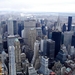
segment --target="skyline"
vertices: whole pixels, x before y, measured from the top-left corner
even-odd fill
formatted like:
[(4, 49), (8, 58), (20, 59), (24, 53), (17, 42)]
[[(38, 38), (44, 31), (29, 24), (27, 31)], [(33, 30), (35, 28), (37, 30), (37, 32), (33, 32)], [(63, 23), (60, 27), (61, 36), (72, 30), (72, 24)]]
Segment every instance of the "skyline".
[(45, 1), (41, 0), (0, 0), (0, 11), (15, 11), (28, 12), (64, 12), (75, 13), (74, 6), (75, 8), (75, 1), (73, 0), (56, 0), (58, 1), (52, 0), (53, 1), (49, 0), (43, 0)]

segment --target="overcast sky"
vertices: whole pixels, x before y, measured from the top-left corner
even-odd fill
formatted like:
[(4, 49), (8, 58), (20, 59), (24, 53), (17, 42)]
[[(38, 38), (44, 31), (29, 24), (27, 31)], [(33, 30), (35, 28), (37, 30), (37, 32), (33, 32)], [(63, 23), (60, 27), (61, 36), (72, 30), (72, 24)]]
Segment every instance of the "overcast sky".
[(0, 8), (1, 12), (3, 10), (12, 11), (10, 10), (19, 11), (32, 12), (73, 12), (74, 14), (75, 10), (75, 0), (0, 0)]

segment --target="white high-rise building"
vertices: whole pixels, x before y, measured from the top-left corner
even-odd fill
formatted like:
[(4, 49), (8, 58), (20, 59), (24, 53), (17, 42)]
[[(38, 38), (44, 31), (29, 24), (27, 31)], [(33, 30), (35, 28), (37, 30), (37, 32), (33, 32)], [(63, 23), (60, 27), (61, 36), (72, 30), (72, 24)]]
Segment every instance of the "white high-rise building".
[(37, 39), (36, 42), (34, 44), (34, 53), (33, 60), (35, 61), (39, 56), (39, 41)]
[(23, 39), (25, 37), (24, 28), (21, 32), (21, 35)]
[(20, 43), (18, 39), (16, 37), (14, 45), (15, 47), (15, 59), (16, 65), (16, 69), (17, 73), (19, 71), (21, 71), (21, 52)]
[(43, 52), (44, 44), (44, 40), (41, 40), (41, 49), (40, 47), (41, 52)]
[(10, 36), (9, 35), (7, 39), (8, 45), (8, 47), (13, 45), (14, 47), (15, 38), (16, 40), (17, 36), (11, 35)]
[[(33, 65), (35, 68), (36, 70), (40, 65), (38, 64), (40, 63), (39, 58), (39, 41), (37, 39), (36, 42), (34, 44), (34, 53), (32, 63), (33, 61)], [(37, 67), (35, 67), (35, 66), (36, 66)]]
[(29, 75), (37, 75), (37, 73), (34, 67), (32, 66), (30, 67), (28, 67)]
[(16, 75), (16, 70), (15, 57), (15, 47), (13, 46), (9, 46), (9, 75)]
[(2, 51), (1, 58), (2, 58), (2, 62), (4, 65), (4, 62), (6, 59), (8, 55), (5, 51)]
[(48, 58), (47, 57), (43, 57), (42, 55), (41, 64), (40, 71), (45, 75), (49, 75), (50, 71), (49, 73), (48, 64)]
[(36, 21), (34, 20), (25, 20), (24, 23), (24, 29), (25, 37), (24, 37), (26, 42), (27, 42), (29, 33), (30, 33), (30, 29), (33, 28), (35, 28), (36, 24)]
[(20, 43), (18, 39), (16, 37), (14, 45), (15, 49), (15, 56), (17, 64), (19, 62), (21, 62), (21, 52)]
[(34, 48), (34, 43), (36, 40), (36, 27), (35, 29), (36, 25), (36, 21), (34, 20), (25, 20), (24, 23), (24, 35), (25, 33), (24, 37), (25, 41), (33, 51)]

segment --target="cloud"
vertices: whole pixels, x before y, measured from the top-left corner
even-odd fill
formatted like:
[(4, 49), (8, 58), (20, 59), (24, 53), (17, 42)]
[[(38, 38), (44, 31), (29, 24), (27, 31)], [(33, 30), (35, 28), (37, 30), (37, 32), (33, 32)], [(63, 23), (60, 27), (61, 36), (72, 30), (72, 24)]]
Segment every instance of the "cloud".
[(0, 10), (5, 10), (12, 11), (10, 10), (19, 11), (32, 12), (75, 12), (74, 8), (75, 6), (75, 0), (0, 0)]

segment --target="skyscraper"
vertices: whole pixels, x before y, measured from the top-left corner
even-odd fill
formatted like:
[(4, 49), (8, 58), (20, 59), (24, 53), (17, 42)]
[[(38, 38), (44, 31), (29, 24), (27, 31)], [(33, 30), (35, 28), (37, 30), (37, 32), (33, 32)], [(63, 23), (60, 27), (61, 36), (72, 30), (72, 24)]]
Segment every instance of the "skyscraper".
[(71, 31), (75, 31), (75, 25), (72, 24), (71, 27)]
[(67, 31), (65, 32), (64, 33), (64, 44), (67, 48), (70, 44), (71, 46), (72, 35), (75, 33), (72, 31)]
[(62, 63), (64, 63), (67, 59), (67, 57), (65, 56), (67, 56), (65, 52), (62, 50), (61, 49), (58, 53), (58, 56), (57, 54), (56, 59), (60, 61)]
[(24, 28), (21, 32), (21, 37), (24, 38), (25, 38), (25, 35)]
[(32, 51), (33, 49), (34, 51), (34, 44), (36, 40), (36, 29), (34, 28), (30, 28), (28, 38), (28, 44)]
[(46, 35), (47, 33), (46, 26), (44, 24), (42, 27), (42, 31), (43, 35)]
[(15, 51), (15, 57), (16, 67), (16, 71), (21, 71), (21, 52), (20, 43), (18, 39), (16, 38), (14, 43)]
[(53, 66), (54, 62), (55, 50), (55, 41), (51, 40), (52, 39), (47, 39), (47, 47), (46, 54), (48, 55), (45, 55), (49, 58), (48, 63), (48, 68), (51, 68)]
[(10, 20), (8, 21), (7, 22), (8, 27), (7, 25), (8, 34), (10, 35), (14, 35), (14, 31), (13, 22), (14, 21)]
[(2, 37), (2, 35), (0, 35), (0, 55), (3, 49)]
[(1, 21), (1, 22), (2, 34), (4, 34), (7, 30), (7, 25), (5, 21)]
[(45, 38), (43, 41), (42, 39), (42, 44), (41, 45), (43, 48), (42, 47), (43, 55), (44, 56), (48, 55), (47, 54), (47, 40)]
[(41, 27), (37, 27), (36, 29), (36, 33), (37, 37), (42, 37), (42, 31)]
[(37, 73), (34, 67), (32, 66), (30, 67), (28, 67), (28, 69), (29, 75), (37, 75)]
[(34, 20), (25, 20), (24, 23), (24, 29), (25, 37), (24, 37), (26, 44), (28, 41), (28, 36), (30, 35), (29, 32), (30, 34), (30, 29), (33, 28), (37, 27), (36, 26), (36, 21)]
[(23, 21), (19, 23), (18, 24), (18, 33), (21, 37), (21, 32), (24, 28), (24, 22)]
[(8, 27), (7, 25), (8, 31), (9, 36), (10, 35), (14, 35), (18, 34), (18, 25), (16, 20), (9, 20), (7, 23)]
[(56, 28), (57, 30), (61, 31), (61, 25), (60, 20), (60, 16), (58, 16)]
[(41, 61), (41, 65), (40, 69), (41, 73), (43, 73), (45, 75), (49, 75), (48, 72), (49, 74), (48, 63), (48, 58), (46, 57), (42, 57)]
[(4, 51), (2, 51), (1, 57), (2, 55), (1, 59), (2, 57), (2, 63), (5, 64), (5, 61), (7, 57), (7, 53)]
[(49, 63), (48, 66), (50, 68), (54, 62), (52, 61), (54, 61), (55, 51), (55, 41), (54, 41), (50, 39), (44, 39), (46, 40), (41, 40), (41, 51), (43, 52), (43, 56), (47, 56), (49, 58), (48, 63)]
[(71, 29), (72, 21), (72, 17), (70, 15), (68, 18), (68, 31), (72, 30)]
[(9, 75), (16, 75), (16, 70), (15, 57), (15, 47), (13, 46), (9, 46)]
[(66, 25), (65, 24), (62, 26), (62, 30), (63, 32), (66, 31)]
[(48, 39), (51, 39), (52, 37), (52, 30), (50, 29), (48, 29)]
[(13, 28), (14, 32), (13, 30), (15, 36), (16, 35), (18, 34), (18, 25), (16, 20), (13, 20), (13, 26), (14, 30)]
[(50, 39), (48, 39), (47, 42), (47, 49), (46, 53), (47, 51), (47, 56), (49, 59), (53, 58), (54, 60), (55, 48), (55, 41), (54, 41)]
[(40, 50), (42, 53), (43, 51), (43, 47), (44, 49), (43, 43), (44, 45), (44, 41), (45, 40), (41, 39)]
[(41, 52), (43, 52), (43, 56), (47, 56), (48, 58), (51, 57), (53, 51), (53, 57), (54, 59), (55, 47), (55, 41), (54, 41), (50, 39), (44, 39), (42, 40), (41, 41)]
[(58, 53), (60, 49), (61, 41), (61, 32), (52, 32), (52, 40), (55, 41), (55, 58)]
[(15, 39), (18, 38), (16, 36), (12, 35), (10, 35), (10, 37), (9, 35), (7, 39), (8, 47), (13, 45), (14, 46)]
[(38, 58), (39, 60), (39, 41), (37, 39), (36, 42), (34, 44), (34, 49), (33, 62), (33, 66), (38, 66), (36, 68), (40, 65), (34, 65), (38, 62), (36, 62)]
[(73, 35), (72, 38), (71, 45), (74, 46), (75, 49), (75, 35)]
[(20, 43), (18, 39), (16, 38), (14, 43), (15, 51), (15, 58), (17, 63), (20, 62), (21, 62), (21, 52)]

